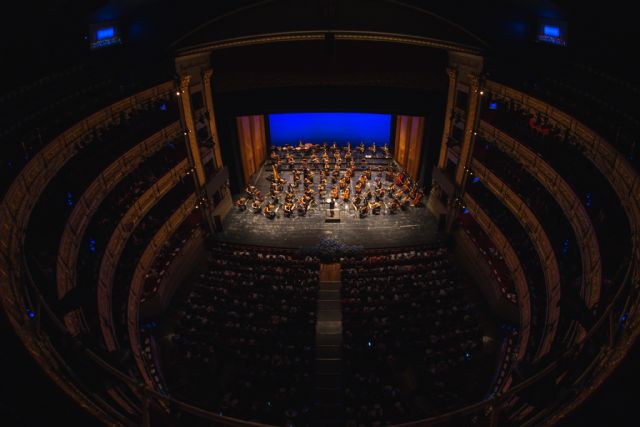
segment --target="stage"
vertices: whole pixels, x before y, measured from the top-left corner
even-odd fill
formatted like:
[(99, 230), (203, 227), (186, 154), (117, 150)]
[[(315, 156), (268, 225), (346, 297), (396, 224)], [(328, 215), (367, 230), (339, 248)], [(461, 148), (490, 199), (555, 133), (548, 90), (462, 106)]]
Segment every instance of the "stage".
[[(380, 215), (369, 215), (360, 219), (352, 204), (337, 200), (334, 207), (339, 210), (339, 221), (327, 221), (327, 210), (330, 206), (316, 197), (315, 205), (303, 216), (285, 217), (281, 204), (277, 207), (275, 219), (268, 219), (261, 213), (254, 213), (249, 207), (244, 212), (234, 206), (223, 221), (223, 231), (215, 234), (214, 238), (219, 241), (249, 245), (292, 248), (313, 247), (323, 239), (332, 239), (347, 245), (357, 245), (366, 248), (378, 248), (425, 244), (431, 243), (438, 239), (437, 220), (424, 205), (412, 207), (390, 215), (385, 207)], [(271, 182), (267, 178), (272, 170), (268, 162), (261, 167), (254, 180), (254, 185), (264, 194), (268, 194)], [(280, 172), (280, 177), (290, 182), (292, 178), (292, 172), (286, 169)], [(373, 165), (386, 165), (393, 160), (377, 159), (369, 162)], [(357, 171), (354, 176), (354, 181), (363, 171)], [(234, 195), (234, 200), (238, 199), (242, 194)], [(317, 190), (317, 179), (313, 186)]]

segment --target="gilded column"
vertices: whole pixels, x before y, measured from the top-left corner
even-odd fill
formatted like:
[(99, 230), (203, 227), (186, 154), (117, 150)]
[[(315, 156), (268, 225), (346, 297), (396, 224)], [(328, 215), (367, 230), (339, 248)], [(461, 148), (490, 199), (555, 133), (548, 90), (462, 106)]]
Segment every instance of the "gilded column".
[(217, 130), (212, 94), (212, 82), (211, 82), (213, 71), (209, 69), (203, 73), (203, 88), (205, 100), (205, 105), (207, 112), (209, 129), (213, 144), (215, 164), (216, 170), (223, 166), (220, 143)]
[(469, 103), (468, 107), (465, 127), (465, 131), (461, 148), (459, 161), (456, 169), (455, 182), (458, 188), (462, 188), (465, 176), (466, 169), (470, 161), (472, 150), (472, 146), (475, 138), (474, 137), (479, 101), (480, 82), (478, 76), (474, 74), (469, 74), (470, 86)]
[(440, 152), (438, 164), (438, 168), (443, 169), (446, 167), (448, 141), (450, 136), (452, 119), (456, 92), (457, 74), (457, 70), (452, 67), (448, 67), (446, 71), (448, 76), (448, 81), (449, 81), (447, 102), (445, 114), (445, 118)]
[(181, 78), (179, 92), (182, 117), (187, 138), (189, 155), (195, 170), (195, 174), (197, 183), (200, 188), (204, 187), (206, 183), (206, 178), (197, 139), (191, 104), (190, 87), (191, 75), (186, 75)]

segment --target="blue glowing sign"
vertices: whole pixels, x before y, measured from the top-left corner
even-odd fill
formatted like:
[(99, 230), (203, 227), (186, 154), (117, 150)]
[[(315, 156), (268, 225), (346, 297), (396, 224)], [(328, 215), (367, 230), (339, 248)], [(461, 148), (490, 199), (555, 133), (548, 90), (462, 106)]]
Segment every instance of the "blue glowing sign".
[(115, 36), (115, 28), (113, 27), (107, 27), (105, 28), (101, 28), (96, 31), (96, 39), (99, 41), (112, 38)]
[(545, 36), (552, 37), (560, 37), (560, 28), (556, 26), (547, 25), (543, 25), (543, 33)]
[(375, 143), (379, 146), (390, 143), (391, 137), (391, 126), (392, 116), (388, 114), (358, 113), (286, 113), (284, 114), (272, 114), (268, 115), (270, 132), (271, 144), (275, 146), (284, 146), (285, 144), (296, 145), (301, 141), (308, 143), (321, 144), (325, 142), (330, 144), (334, 142), (339, 145), (345, 145), (350, 141), (353, 148), (362, 141), (366, 146)]
[(489, 103), (489, 109), (492, 110), (497, 110), (497, 102), (493, 102)]

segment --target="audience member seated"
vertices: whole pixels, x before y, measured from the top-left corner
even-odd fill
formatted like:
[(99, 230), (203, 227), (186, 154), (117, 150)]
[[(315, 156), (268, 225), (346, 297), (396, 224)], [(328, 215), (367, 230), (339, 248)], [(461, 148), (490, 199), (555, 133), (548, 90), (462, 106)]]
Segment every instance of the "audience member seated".
[(186, 370), (173, 380), (176, 392), (220, 414), (264, 423), (302, 425), (307, 424), (310, 407), (314, 353), (316, 310), (319, 268), (318, 261), (310, 257), (304, 258), (274, 250), (221, 245), (211, 250), (211, 265), (207, 272), (200, 274), (177, 314), (177, 330), (172, 340), (175, 365)]
[(446, 246), (437, 246), (374, 254), (363, 257), (344, 260), (342, 273), (343, 325), (346, 413), (347, 425), (386, 425), (424, 418), (467, 401), (476, 389), (473, 379), (467, 375), (482, 351), (482, 331), (478, 321), (475, 303), (466, 297), (465, 287), (452, 268)]

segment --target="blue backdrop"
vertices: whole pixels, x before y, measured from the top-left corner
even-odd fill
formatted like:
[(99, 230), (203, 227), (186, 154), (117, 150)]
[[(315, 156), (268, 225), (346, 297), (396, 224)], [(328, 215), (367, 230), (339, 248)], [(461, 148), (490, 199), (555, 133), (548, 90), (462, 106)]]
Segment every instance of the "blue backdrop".
[(301, 140), (305, 143), (316, 143), (320, 144), (326, 142), (330, 144), (335, 141), (338, 145), (345, 145), (350, 141), (353, 148), (361, 142), (370, 145), (375, 142), (378, 147), (386, 143), (390, 145), (392, 116), (388, 114), (358, 113), (287, 113), (285, 114), (268, 114), (271, 144), (275, 146), (282, 146), (286, 144), (295, 145)]

